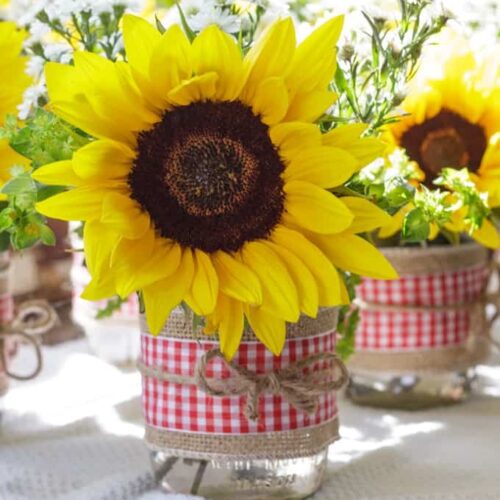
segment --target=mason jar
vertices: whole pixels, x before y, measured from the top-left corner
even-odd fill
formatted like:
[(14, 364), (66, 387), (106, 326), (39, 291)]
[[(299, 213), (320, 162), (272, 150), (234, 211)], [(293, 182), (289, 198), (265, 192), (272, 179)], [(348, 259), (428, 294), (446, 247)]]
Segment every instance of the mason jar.
[(323, 309), (315, 320), (304, 318), (297, 324), (288, 326), (286, 343), (280, 357), (275, 357), (256, 338), (250, 330), (245, 331), (242, 342), (233, 361), (228, 364), (217, 349), (217, 338), (192, 331), (192, 320), (181, 310), (175, 310), (160, 335), (155, 337), (149, 333), (144, 318), (141, 318), (142, 333), (140, 369), (143, 375), (143, 406), (146, 425), (146, 443), (150, 450), (156, 480), (163, 491), (199, 495), (213, 499), (233, 499), (306, 498), (319, 488), (326, 468), (328, 446), (338, 438), (338, 414), (335, 391), (348, 379), (345, 368), (335, 354), (336, 309)]

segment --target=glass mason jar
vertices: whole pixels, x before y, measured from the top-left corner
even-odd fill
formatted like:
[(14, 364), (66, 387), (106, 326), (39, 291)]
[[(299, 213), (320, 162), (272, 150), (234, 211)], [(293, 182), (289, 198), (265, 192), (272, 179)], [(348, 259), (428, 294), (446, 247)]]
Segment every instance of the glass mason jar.
[(461, 402), (469, 395), (474, 379), (474, 367), (489, 357), (490, 344), (489, 333), (490, 325), (486, 317), (487, 289), (491, 272), (489, 251), (474, 243), (468, 243), (456, 247), (442, 246), (423, 248), (395, 248), (381, 249), (400, 274), (400, 279), (392, 281), (365, 279), (357, 290), (357, 302), (360, 312), (360, 322), (356, 336), (356, 352), (349, 361), (351, 379), (347, 388), (347, 395), (355, 403), (389, 408), (418, 409)]
[(338, 438), (338, 420), (335, 391), (348, 379), (345, 368), (334, 354), (337, 313), (336, 309), (323, 309), (316, 320), (304, 318), (296, 325), (288, 326), (285, 347), (280, 357), (275, 357), (257, 340), (252, 332), (245, 331), (242, 343), (232, 363), (228, 364), (217, 349), (217, 338), (192, 333), (191, 320), (182, 310), (175, 310), (159, 336), (150, 335), (142, 317), (142, 357), (139, 365), (143, 375), (143, 405), (146, 424), (146, 442), (151, 451), (152, 463), (157, 482), (163, 491), (199, 495), (212, 499), (298, 499), (308, 497), (320, 486), (327, 462), (327, 447)]

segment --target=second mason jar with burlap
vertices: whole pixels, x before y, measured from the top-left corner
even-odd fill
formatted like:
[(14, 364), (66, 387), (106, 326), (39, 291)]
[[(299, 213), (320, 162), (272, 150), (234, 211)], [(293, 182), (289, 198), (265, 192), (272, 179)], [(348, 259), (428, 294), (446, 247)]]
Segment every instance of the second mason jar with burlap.
[(354, 403), (413, 409), (462, 401), (469, 394), (474, 375), (474, 367), (488, 358), (491, 344), (490, 334), (491, 320), (488, 316), (487, 307), (490, 302), (496, 308), (498, 293), (488, 292), (488, 284), (495, 267), (490, 252), (474, 242), (457, 246), (440, 246), (424, 248), (391, 248), (383, 250), (400, 275), (400, 280), (388, 281), (364, 279), (357, 291), (361, 319), (356, 336), (356, 351), (349, 363), (351, 379), (347, 392)]

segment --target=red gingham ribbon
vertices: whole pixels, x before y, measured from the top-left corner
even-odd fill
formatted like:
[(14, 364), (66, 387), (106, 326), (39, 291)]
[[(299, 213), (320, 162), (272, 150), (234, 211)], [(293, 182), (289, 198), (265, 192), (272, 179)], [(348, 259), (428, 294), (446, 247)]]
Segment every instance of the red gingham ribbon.
[[(480, 299), (485, 290), (490, 270), (483, 265), (476, 267), (430, 275), (406, 276), (394, 281), (385, 281), (365, 278), (357, 290), (358, 298), (368, 304), (391, 306), (409, 306), (408, 310), (394, 308), (390, 310), (361, 309), (360, 323), (356, 335), (356, 350), (361, 351), (413, 351), (436, 348), (460, 346), (466, 341), (470, 330), (470, 309), (460, 304), (471, 304)], [(418, 310), (410, 308), (425, 306)], [(452, 306), (447, 308), (438, 306)]]
[[(146, 423), (150, 426), (167, 430), (200, 433), (233, 434), (238, 435), (256, 433), (286, 431), (316, 426), (331, 420), (337, 416), (336, 398), (334, 392), (327, 392), (320, 396), (317, 412), (311, 416), (293, 406), (280, 395), (262, 394), (259, 400), (259, 420), (254, 422), (245, 417), (246, 396), (211, 397), (193, 385), (183, 385), (160, 380), (149, 376), (143, 376), (143, 407)], [(327, 332), (311, 337), (287, 340), (281, 356), (276, 358), (259, 342), (242, 342), (233, 362), (255, 373), (265, 373), (283, 368), (289, 364), (315, 354), (334, 351), (335, 345), (335, 332)], [(196, 363), (204, 353), (218, 347), (218, 343), (212, 342), (170, 338), (162, 336), (156, 337), (143, 333), (141, 345), (142, 349), (142, 362), (146, 366), (160, 368), (172, 374), (189, 377), (193, 376)], [(206, 369), (207, 377), (228, 378), (232, 375), (220, 360), (214, 360)], [(317, 369), (325, 368), (320, 363)]]

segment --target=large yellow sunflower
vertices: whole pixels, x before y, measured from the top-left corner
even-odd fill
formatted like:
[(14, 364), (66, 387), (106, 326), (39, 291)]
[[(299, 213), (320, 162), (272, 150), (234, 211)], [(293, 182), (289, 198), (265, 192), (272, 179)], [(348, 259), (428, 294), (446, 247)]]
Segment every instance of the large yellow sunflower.
[(444, 167), (462, 168), (467, 167), (474, 177), (480, 190), (488, 192), (491, 206), (500, 206), (500, 47), (489, 50), (487, 55), (481, 54), (481, 59), (471, 49), (466, 40), (452, 31), (445, 31), (424, 59), (422, 67), (411, 86), (407, 97), (402, 104), (402, 109), (407, 115), (389, 128), (389, 135), (396, 145), (404, 148), (411, 159), (417, 162), (425, 177), (424, 183), (431, 187), (433, 181)]
[(277, 355), (285, 340), (285, 322), (296, 322), (301, 312), (314, 317), (320, 306), (333, 306), (347, 301), (337, 268), (380, 278), (395, 278), (395, 271), (377, 250), (355, 234), (388, 223), (385, 213), (363, 200), (336, 197), (326, 189), (342, 184), (381, 151), (373, 139), (361, 139), (362, 126), (343, 127), (323, 136), (315, 122), (336, 99), (327, 87), (336, 67), (335, 46), (343, 23), (340, 17), (325, 23), (297, 47), (291, 19), (279, 20), (266, 31), (244, 58), (235, 40), (214, 26), (206, 28), (191, 44), (177, 24), (162, 34), (141, 18), (129, 15), (124, 18), (124, 39), (128, 62), (113, 63), (90, 53), (75, 53), (75, 65), (47, 64), (46, 76), (53, 111), (98, 139), (76, 152), (72, 160), (48, 165), (35, 172), (34, 177), (43, 183), (75, 186), (70, 190), (38, 204), (39, 211), (51, 217), (85, 221), (84, 240), (86, 260), (93, 279), (83, 295), (93, 301), (117, 293), (124, 297), (136, 290), (142, 291), (150, 331), (159, 332), (173, 308), (183, 301), (207, 320), (207, 330), (218, 330), (222, 351), (230, 358), (238, 347), (246, 318), (260, 340)]
[[(10, 22), (0, 22), (0, 73), (1, 77), (0, 90), (0, 126), (2, 126), (7, 115), (10, 114), (17, 114), (17, 106), (22, 102), (23, 94), (31, 81), (29, 77), (25, 73), (27, 58), (20, 55), (22, 46), (25, 36), (24, 32), (17, 30), (16, 25)], [(25, 165), (27, 160), (13, 150), (5, 139), (0, 139), (0, 185), (3, 185), (10, 177), (10, 169), (15, 165)]]

